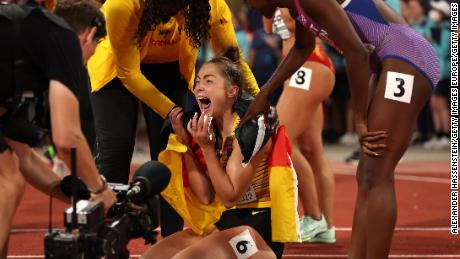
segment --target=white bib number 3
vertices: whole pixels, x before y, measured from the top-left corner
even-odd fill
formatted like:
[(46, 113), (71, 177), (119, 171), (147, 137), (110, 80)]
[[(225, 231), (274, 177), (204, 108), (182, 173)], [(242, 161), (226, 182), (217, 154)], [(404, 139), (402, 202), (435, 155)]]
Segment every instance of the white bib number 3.
[(387, 78), (385, 92), (385, 98), (406, 103), (410, 103), (413, 89), (414, 77), (413, 75), (406, 74), (394, 72), (389, 71), (387, 74)]
[(312, 70), (304, 67), (300, 67), (291, 77), (290, 81), (289, 82), (289, 86), (292, 87), (302, 89), (308, 91), (310, 87), (312, 72)]
[(258, 249), (255, 243), (255, 242), (249, 232), (250, 231), (246, 229), (246, 230), (229, 240), (229, 242), (236, 255), (238, 259), (247, 259), (258, 251)]

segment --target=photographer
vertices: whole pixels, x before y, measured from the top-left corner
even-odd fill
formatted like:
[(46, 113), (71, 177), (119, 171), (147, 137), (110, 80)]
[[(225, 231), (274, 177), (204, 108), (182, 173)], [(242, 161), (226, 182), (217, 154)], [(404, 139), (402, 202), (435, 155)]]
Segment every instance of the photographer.
[[(12, 125), (21, 104), (16, 97), (27, 91), (32, 91), (37, 96), (49, 90), (49, 99), (52, 139), (58, 151), (59, 155), (66, 164), (70, 166), (70, 147), (77, 147), (77, 170), (81, 178), (91, 190), (92, 199), (102, 201), (107, 210), (115, 201), (114, 194), (99, 176), (88, 145), (82, 132), (79, 117), (79, 99), (82, 93), (80, 91), (87, 83), (84, 64), (93, 53), (99, 39), (105, 36), (105, 20), (96, 2), (89, 0), (61, 0), (56, 8), (55, 15), (40, 8), (24, 7), (26, 15), (20, 22), (9, 20), (0, 14), (0, 51), (2, 51), (0, 63), (0, 75), (6, 82), (0, 89), (0, 188), (4, 193), (0, 199), (0, 255), (6, 253), (6, 243), (12, 218), (24, 190), (24, 179), (20, 171), (38, 170), (43, 164), (36, 159), (34, 152), (24, 157), (22, 152), (32, 152), (24, 143), (29, 142), (16, 138), (13, 143), (11, 136), (15, 136), (25, 128), (15, 129)], [(1, 4), (0, 11), (18, 9), (12, 4)], [(11, 67), (15, 67), (11, 73), (6, 72), (8, 57), (12, 62)], [(25, 165), (34, 161), (40, 164), (34, 169)], [(47, 176), (43, 176), (43, 181), (46, 181)]]

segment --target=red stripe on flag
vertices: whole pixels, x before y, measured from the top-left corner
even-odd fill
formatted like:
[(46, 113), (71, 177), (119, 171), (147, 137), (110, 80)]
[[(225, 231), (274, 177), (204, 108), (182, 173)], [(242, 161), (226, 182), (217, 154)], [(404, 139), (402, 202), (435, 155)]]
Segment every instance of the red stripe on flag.
[(290, 160), (287, 154), (291, 155), (292, 147), (290, 142), (286, 134), (285, 130), (285, 126), (280, 126), (276, 134), (273, 138), (274, 142), (273, 148), (269, 158), (269, 165), (272, 166), (289, 166), (291, 165)]

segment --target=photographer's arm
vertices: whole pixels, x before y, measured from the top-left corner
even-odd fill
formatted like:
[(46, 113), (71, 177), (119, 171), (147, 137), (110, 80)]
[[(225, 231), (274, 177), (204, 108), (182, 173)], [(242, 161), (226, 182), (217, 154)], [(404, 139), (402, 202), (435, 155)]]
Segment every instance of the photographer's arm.
[[(59, 155), (64, 162), (70, 167), (70, 151), (73, 146), (77, 151), (77, 171), (79, 176), (88, 187), (92, 190), (101, 190), (104, 184), (100, 177), (95, 164), (89, 147), (81, 129), (79, 110), (79, 103), (76, 97), (68, 88), (58, 81), (52, 79), (50, 82), (49, 99), (51, 115), (51, 125), (53, 137), (53, 141), (56, 146)], [(92, 194), (94, 200), (102, 201), (107, 209), (117, 200), (111, 188), (107, 188), (98, 194)]]
[(52, 195), (53, 197), (65, 202), (69, 203), (69, 198), (63, 194), (60, 189), (60, 185), (61, 179), (55, 174), (47, 163), (40, 157), (38, 153), (26, 144), (15, 141), (8, 139), (8, 144), (13, 150), (17, 155), (19, 159), (19, 168), (26, 181), (40, 191), (48, 195)]

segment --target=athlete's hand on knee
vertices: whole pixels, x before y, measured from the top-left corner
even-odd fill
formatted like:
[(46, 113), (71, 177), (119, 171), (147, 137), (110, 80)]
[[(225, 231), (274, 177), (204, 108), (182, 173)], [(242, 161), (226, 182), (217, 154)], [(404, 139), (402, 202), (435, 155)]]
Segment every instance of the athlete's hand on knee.
[(212, 128), (212, 117), (210, 117), (205, 114), (201, 114), (199, 118), (198, 117), (197, 112), (189, 122), (187, 126), (187, 129), (190, 133), (193, 138), (201, 148), (214, 148), (215, 138)]
[(365, 123), (357, 123), (356, 125), (356, 129), (361, 145), (362, 149), (364, 153), (374, 157), (378, 157), (380, 154), (376, 151), (386, 148), (386, 144), (380, 143), (376, 143), (374, 142), (380, 141), (387, 138), (388, 136), (387, 132), (385, 131), (377, 131), (369, 132)]
[(243, 125), (260, 114), (265, 114), (264, 118), (268, 118), (268, 115), (270, 111), (270, 108), (268, 100), (269, 95), (268, 94), (267, 88), (262, 88), (262, 89), (255, 98), (250, 105), (247, 110), (245, 114), (241, 120), (239, 125)]
[(184, 113), (182, 108), (180, 107), (175, 107), (169, 114), (169, 118), (171, 122), (172, 127), (176, 135), (180, 138), (183, 143), (187, 145), (190, 144), (190, 136), (186, 129), (184, 127), (182, 123), (181, 118), (182, 117)]
[(106, 211), (116, 202), (116, 198), (115, 193), (111, 190), (113, 189), (106, 187), (102, 192), (95, 194), (96, 193), (91, 193), (91, 200), (95, 201), (99, 201), (103, 203), (105, 211)]

